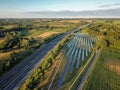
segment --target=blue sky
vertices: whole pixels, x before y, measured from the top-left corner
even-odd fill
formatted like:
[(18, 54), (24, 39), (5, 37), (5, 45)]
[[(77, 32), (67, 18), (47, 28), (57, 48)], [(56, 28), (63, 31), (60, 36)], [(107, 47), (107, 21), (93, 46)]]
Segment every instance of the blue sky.
[[(118, 8), (120, 7), (119, 3), (120, 5), (120, 0), (0, 0), (0, 15), (1, 19), (3, 17), (12, 18), (10, 17), (14, 18), (19, 17), (17, 18), (22, 17), (20, 18), (28, 17), (38, 17), (36, 18), (41, 17), (39, 18), (44, 17), (44, 15), (40, 16), (42, 15), (31, 14), (33, 15), (26, 13), (29, 12), (41, 12), (46, 11), (44, 12), (49, 11), (70, 11), (68, 10), (73, 11), (87, 11), (103, 9), (109, 9)], [(48, 17), (50, 17), (49, 14)], [(54, 17), (53, 15), (52, 17)]]

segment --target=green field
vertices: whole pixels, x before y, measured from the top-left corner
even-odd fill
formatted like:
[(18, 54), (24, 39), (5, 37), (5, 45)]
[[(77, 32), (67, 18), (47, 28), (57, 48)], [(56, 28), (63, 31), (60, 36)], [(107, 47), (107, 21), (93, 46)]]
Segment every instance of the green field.
[(82, 30), (83, 32), (87, 32), (96, 34), (100, 39), (101, 37), (100, 43), (99, 41), (98, 46), (102, 48), (102, 51), (101, 51), (98, 59), (97, 60), (96, 64), (95, 64), (93, 69), (87, 80), (83, 89), (84, 90), (119, 90), (120, 88), (120, 37), (119, 39), (120, 35), (119, 28), (120, 30), (119, 24), (120, 26), (120, 20), (96, 20), (96, 24), (88, 28)]
[(120, 50), (119, 50), (112, 48), (104, 48), (106, 49), (102, 49), (102, 51), (101, 51), (98, 59), (97, 60), (96, 65), (95, 63), (94, 68), (89, 76), (89, 77), (85, 85), (83, 90), (119, 90), (120, 88)]

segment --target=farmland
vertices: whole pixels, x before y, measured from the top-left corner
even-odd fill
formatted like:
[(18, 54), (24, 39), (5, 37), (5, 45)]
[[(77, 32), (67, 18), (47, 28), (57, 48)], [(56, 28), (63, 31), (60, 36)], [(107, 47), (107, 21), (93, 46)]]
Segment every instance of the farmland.
[(102, 50), (94, 68), (88, 79), (88, 80), (85, 85), (83, 90), (98, 90), (96, 89), (105, 90), (119, 90), (120, 88), (120, 69), (119, 71), (120, 67), (119, 69), (120, 63), (120, 51), (112, 48), (107, 48), (103, 50)]

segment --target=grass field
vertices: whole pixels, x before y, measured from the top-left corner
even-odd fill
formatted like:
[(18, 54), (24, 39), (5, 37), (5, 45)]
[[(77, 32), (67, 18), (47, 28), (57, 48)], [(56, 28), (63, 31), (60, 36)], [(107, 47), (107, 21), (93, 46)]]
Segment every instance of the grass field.
[(96, 20), (96, 23), (103, 23), (107, 20)]
[(1, 26), (5, 28), (3, 29), (8, 29), (6, 30), (17, 28), (15, 27), (19, 27), (16, 25), (9, 25), (5, 26)]
[(91, 73), (85, 85), (83, 90), (120, 90), (120, 51), (116, 49), (110, 48), (106, 48), (102, 50), (98, 59), (94, 67), (94, 68)]
[[(11, 52), (12, 51), (8, 52), (0, 53), (0, 59), (4, 59), (2, 58), (5, 57), (11, 53)], [(19, 50), (13, 50), (12, 52), (19, 52), (21, 50), (17, 49)]]
[(46, 38), (56, 34), (59, 34), (59, 32), (49, 31), (50, 32), (46, 32), (40, 35), (39, 37), (44, 38)]
[(114, 20), (114, 24), (120, 24), (120, 20)]

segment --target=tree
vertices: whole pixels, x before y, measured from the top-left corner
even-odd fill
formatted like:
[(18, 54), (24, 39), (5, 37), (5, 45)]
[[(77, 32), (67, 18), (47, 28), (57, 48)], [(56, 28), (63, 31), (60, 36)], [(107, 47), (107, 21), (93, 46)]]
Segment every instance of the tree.
[(19, 47), (19, 44), (21, 36), (20, 33), (10, 32), (11, 33), (7, 33), (7, 35), (6, 35), (4, 40), (3, 43), (2, 48), (5, 49), (9, 49), (15, 47), (13, 46)]
[(46, 28), (49, 28), (49, 25), (46, 25)]

